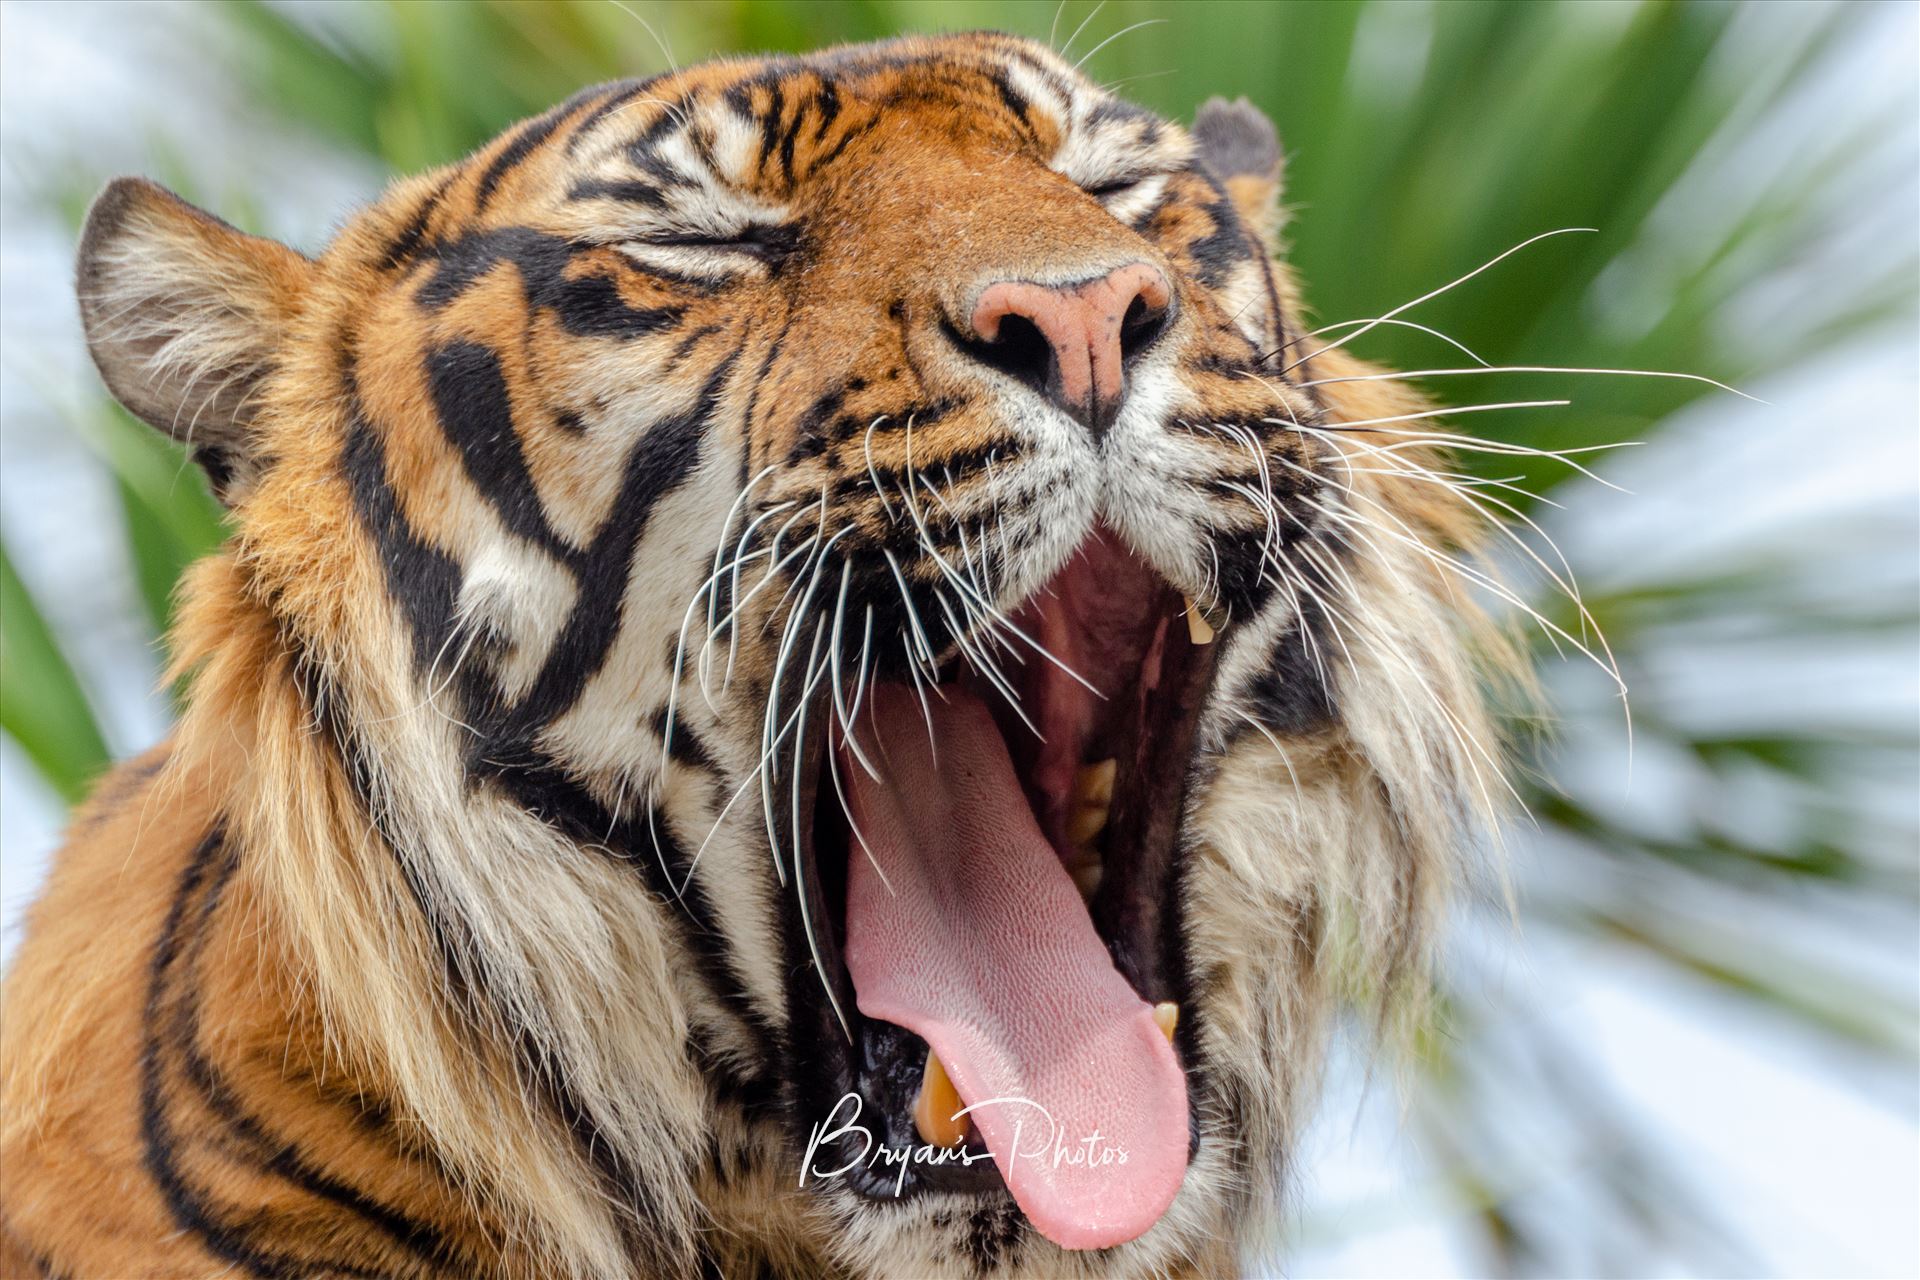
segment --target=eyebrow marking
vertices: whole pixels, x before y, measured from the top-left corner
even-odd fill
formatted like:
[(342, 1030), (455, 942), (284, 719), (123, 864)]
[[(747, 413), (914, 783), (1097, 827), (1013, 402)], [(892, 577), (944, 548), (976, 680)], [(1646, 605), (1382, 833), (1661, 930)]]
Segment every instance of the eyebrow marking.
[(659, 187), (638, 179), (587, 179), (575, 183), (567, 193), (570, 200), (606, 198), (656, 209), (664, 208), (667, 202)]

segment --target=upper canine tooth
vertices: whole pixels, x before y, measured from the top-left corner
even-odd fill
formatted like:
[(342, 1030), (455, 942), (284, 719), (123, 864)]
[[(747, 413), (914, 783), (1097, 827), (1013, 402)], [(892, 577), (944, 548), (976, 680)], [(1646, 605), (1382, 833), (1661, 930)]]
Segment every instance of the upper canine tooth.
[(1067, 836), (1076, 845), (1088, 845), (1104, 828), (1109, 818), (1109, 804), (1090, 802), (1077, 807), (1068, 819)]
[(965, 1115), (956, 1115), (964, 1106), (935, 1052), (930, 1049), (913, 1113), (916, 1130), (924, 1141), (936, 1147), (951, 1148), (964, 1142), (969, 1121)]
[(1193, 597), (1187, 597), (1185, 614), (1191, 642), (1198, 647), (1210, 644), (1215, 638), (1215, 629)]
[(1073, 796), (1076, 806), (1088, 804), (1108, 805), (1111, 801), (1117, 768), (1117, 759), (1109, 758), (1098, 762), (1082, 766), (1076, 774), (1073, 789)]
[(1176, 1002), (1167, 1001), (1155, 1004), (1152, 1009), (1154, 1021), (1170, 1043), (1173, 1041), (1179, 1014), (1179, 1006)]

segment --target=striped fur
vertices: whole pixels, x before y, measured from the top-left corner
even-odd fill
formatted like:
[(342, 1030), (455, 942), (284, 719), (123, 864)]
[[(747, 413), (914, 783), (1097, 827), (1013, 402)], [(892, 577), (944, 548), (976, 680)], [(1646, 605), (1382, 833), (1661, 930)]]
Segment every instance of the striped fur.
[[(1475, 512), (1447, 489), (1366, 460), (1393, 438), (1339, 427), (1420, 410), (1394, 383), (1330, 382), (1361, 367), (1303, 338), (1292, 284), (1272, 261), (1279, 158), (1269, 127), (1246, 107), (1210, 106), (1193, 135), (1093, 88), (1043, 46), (968, 34), (705, 67), (585, 91), (450, 168), (399, 183), (314, 259), (243, 235), (148, 184), (123, 179), (96, 203), (80, 256), (81, 307), (103, 377), (135, 413), (194, 445), (235, 515), (231, 544), (190, 572), (173, 645), (193, 697), (170, 744), (110, 778), (75, 826), (6, 982), (0, 1141), (7, 1274), (586, 1276), (1225, 1275), (1268, 1224), (1336, 989), (1416, 989), (1435, 919), (1499, 791), (1480, 679), (1499, 647), (1432, 557), (1472, 547)], [(904, 678), (927, 651), (951, 652), (977, 610), (1018, 603), (1054, 574), (1099, 518), (1228, 621), (1192, 771), (1174, 916), (1190, 999), (1183, 1034), (1201, 1140), (1174, 1208), (1139, 1241), (1097, 1254), (1065, 1254), (1028, 1229), (1010, 1203), (926, 1195), (893, 1205), (795, 1182), (816, 1081), (845, 1048), (822, 1038), (785, 817), (804, 710), (866, 668)], [(947, 331), (987, 278), (1072, 281), (1146, 259), (1176, 282), (1176, 320), (1138, 364), (1126, 408), (1100, 445), (1008, 377), (971, 360)]]

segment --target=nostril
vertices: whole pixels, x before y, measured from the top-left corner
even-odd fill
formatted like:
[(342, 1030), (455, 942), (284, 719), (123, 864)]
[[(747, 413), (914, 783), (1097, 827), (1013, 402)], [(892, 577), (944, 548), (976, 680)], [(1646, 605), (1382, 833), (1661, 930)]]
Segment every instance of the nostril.
[(1036, 323), (1024, 316), (1010, 313), (999, 317), (997, 330), (992, 340), (955, 336), (960, 345), (979, 361), (1040, 391), (1045, 391), (1051, 374), (1054, 358), (1052, 346)]
[(1150, 302), (1145, 292), (1135, 296), (1124, 315), (1120, 326), (1119, 341), (1123, 366), (1153, 345), (1167, 329), (1172, 309), (1165, 303)]
[(965, 333), (944, 320), (950, 337), (972, 358), (1029, 386), (1099, 436), (1116, 420), (1126, 393), (1127, 368), (1169, 329), (1173, 298), (1165, 274), (1149, 263), (1137, 262), (1076, 283), (1052, 284), (1015, 280), (993, 282), (978, 295)]

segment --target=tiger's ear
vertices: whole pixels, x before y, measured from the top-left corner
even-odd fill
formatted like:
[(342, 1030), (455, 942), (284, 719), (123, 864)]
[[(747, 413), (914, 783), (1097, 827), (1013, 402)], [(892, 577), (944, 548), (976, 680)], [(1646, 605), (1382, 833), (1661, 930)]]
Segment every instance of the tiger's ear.
[(192, 448), (221, 500), (232, 503), (256, 477), (261, 453), (251, 421), (258, 407), (255, 392), (278, 358), (279, 345), (313, 273), (310, 261), (275, 241), (247, 235), (143, 178), (120, 178), (109, 184), (88, 211), (77, 254), (77, 293), (90, 353), (112, 395), (136, 416)]
[(1252, 227), (1273, 252), (1278, 250), (1278, 237), (1285, 220), (1279, 203), (1282, 188), (1283, 156), (1276, 129), (1272, 122), (1244, 97), (1232, 102), (1216, 96), (1201, 105), (1191, 131), (1202, 162), (1224, 185), (1240, 217)]

